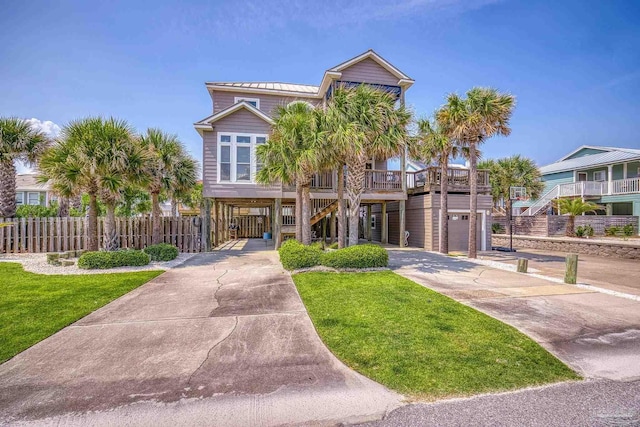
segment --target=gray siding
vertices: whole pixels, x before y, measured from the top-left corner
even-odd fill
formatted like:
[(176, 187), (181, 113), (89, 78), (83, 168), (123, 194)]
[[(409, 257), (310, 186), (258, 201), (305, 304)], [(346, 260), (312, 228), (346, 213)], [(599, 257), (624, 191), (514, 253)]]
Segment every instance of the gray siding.
[(320, 100), (311, 98), (297, 97), (289, 97), (278, 95), (273, 95), (250, 93), (237, 92), (217, 91), (212, 91), (213, 103), (213, 114), (217, 113), (233, 105), (236, 97), (257, 98), (260, 100), (260, 110), (266, 114), (272, 116), (276, 106), (281, 105), (286, 105), (291, 102), (298, 100), (306, 101), (315, 106)]
[(214, 123), (216, 133), (217, 132), (240, 132), (269, 134), (271, 129), (270, 124), (260, 118), (246, 109), (241, 109), (223, 118)]
[[(436, 250), (438, 246), (439, 232), (438, 222), (440, 203), (440, 198), (439, 194), (434, 194), (432, 199), (433, 207), (433, 220), (432, 247)], [(448, 210), (464, 210), (469, 211), (470, 197), (469, 195), (463, 195), (449, 194), (448, 201)], [(491, 211), (493, 204), (491, 195), (478, 195), (478, 209), (481, 210)], [(487, 245), (487, 250), (490, 250), (491, 244), (491, 228), (492, 218), (490, 214), (486, 215), (485, 226), (485, 233)], [(482, 248), (478, 247), (478, 251)]]
[(367, 58), (343, 70), (341, 80), (358, 82), (375, 83), (389, 85), (398, 85), (399, 79), (389, 72), (375, 61), (369, 58)]

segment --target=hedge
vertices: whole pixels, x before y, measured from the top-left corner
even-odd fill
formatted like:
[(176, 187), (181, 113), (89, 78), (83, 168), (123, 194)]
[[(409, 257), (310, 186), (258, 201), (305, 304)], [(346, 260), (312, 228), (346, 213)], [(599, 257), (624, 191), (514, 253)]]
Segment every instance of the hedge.
[(174, 259), (178, 256), (178, 248), (172, 245), (165, 243), (159, 243), (161, 244), (152, 245), (145, 248), (142, 250), (149, 256), (151, 261), (170, 261)]
[(334, 251), (323, 253), (321, 257), (321, 264), (328, 267), (337, 268), (379, 268), (388, 266), (388, 252), (383, 248), (373, 244), (365, 244), (345, 248)]
[(77, 263), (79, 268), (88, 269), (105, 269), (124, 266), (141, 266), (148, 265), (150, 261), (150, 256), (140, 250), (120, 250), (116, 251), (85, 252), (81, 255)]
[(320, 264), (320, 259), (323, 252), (321, 248), (317, 246), (306, 246), (296, 240), (290, 239), (283, 243), (281, 247), (278, 250), (280, 257), (280, 261), (285, 269), (290, 270), (312, 267)]

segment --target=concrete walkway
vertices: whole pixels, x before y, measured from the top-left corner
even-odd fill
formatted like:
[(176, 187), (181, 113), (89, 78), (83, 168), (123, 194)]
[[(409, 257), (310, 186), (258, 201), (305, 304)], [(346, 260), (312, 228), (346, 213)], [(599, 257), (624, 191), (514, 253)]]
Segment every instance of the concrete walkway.
[(558, 284), (523, 274), (495, 269), (460, 259), (412, 249), (389, 250), (391, 266), (397, 273), (473, 307), (517, 328), (533, 338), (566, 363), (588, 378), (601, 378), (630, 381), (640, 379), (640, 302), (582, 289), (575, 286)]
[(27, 350), (0, 366), (0, 424), (77, 425), (165, 425), (252, 426), (349, 423), (378, 419), (401, 404), (400, 396), (346, 368), (323, 345), (316, 333), (288, 273), (282, 270), (274, 251), (261, 251), (263, 241), (247, 241), (241, 249), (197, 255), (180, 268), (169, 271)]

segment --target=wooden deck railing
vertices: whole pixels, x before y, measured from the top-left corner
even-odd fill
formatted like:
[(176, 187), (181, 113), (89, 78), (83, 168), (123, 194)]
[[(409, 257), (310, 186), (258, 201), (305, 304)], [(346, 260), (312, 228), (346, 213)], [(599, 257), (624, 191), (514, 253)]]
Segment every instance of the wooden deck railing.
[[(431, 185), (440, 185), (441, 181), (441, 175), (440, 168), (436, 167), (432, 167), (414, 172), (407, 172), (407, 188), (420, 188)], [(450, 187), (469, 187), (470, 173), (469, 169), (452, 168), (448, 168), (447, 173), (448, 183)], [(489, 172), (486, 170), (478, 170), (477, 174), (477, 184), (482, 187), (489, 186)]]

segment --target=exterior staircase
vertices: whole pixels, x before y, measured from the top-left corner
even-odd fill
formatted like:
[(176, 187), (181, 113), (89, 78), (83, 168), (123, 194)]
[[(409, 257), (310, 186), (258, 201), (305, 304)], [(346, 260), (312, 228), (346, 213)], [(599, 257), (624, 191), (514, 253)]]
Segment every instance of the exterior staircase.
[(534, 216), (542, 212), (542, 210), (549, 206), (552, 202), (552, 201), (560, 196), (560, 185), (556, 185), (550, 190), (544, 194), (538, 199), (527, 209), (521, 213), (521, 216)]
[(312, 209), (311, 226), (317, 223), (331, 213), (338, 209), (338, 200), (334, 199), (312, 199)]

